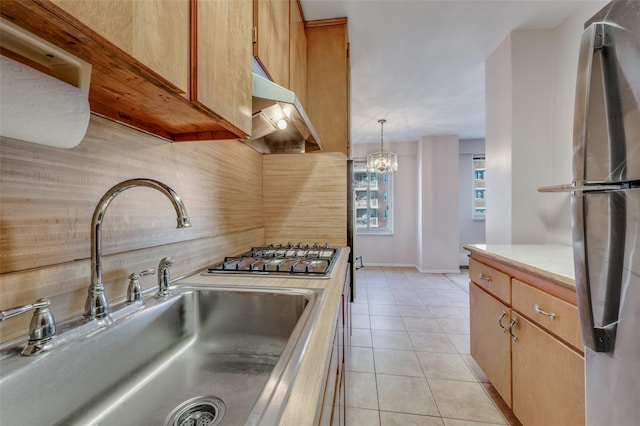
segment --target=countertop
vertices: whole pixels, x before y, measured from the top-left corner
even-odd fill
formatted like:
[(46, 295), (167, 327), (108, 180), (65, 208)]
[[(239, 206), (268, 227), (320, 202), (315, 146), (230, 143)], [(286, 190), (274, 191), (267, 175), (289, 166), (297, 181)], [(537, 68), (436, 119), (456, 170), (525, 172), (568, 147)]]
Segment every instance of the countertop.
[(314, 331), (313, 331), (307, 348), (292, 386), (290, 395), (283, 412), (280, 424), (301, 426), (313, 424), (316, 411), (320, 404), (321, 393), (324, 389), (325, 374), (330, 360), (331, 347), (341, 295), (342, 286), (348, 262), (349, 248), (343, 248), (332, 273), (331, 278), (327, 279), (274, 277), (264, 276), (210, 275), (205, 276), (198, 274), (184, 278), (176, 283), (212, 284), (245, 286), (325, 289), (324, 298)]
[(516, 268), (571, 288), (575, 289), (575, 277), (573, 259), (573, 250), (572, 246), (558, 245), (518, 244), (514, 245), (504, 244), (473, 244), (463, 246), (466, 250), (499, 262), (511, 265)]

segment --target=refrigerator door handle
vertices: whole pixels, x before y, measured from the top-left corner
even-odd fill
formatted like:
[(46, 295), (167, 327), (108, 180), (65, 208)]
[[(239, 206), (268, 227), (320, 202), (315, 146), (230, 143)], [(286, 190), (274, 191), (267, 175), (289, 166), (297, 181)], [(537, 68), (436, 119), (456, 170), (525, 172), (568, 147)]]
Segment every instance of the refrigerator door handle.
[(573, 142), (574, 151), (573, 158), (573, 169), (574, 182), (582, 183), (585, 179), (586, 165), (585, 150), (586, 150), (590, 87), (592, 75), (593, 59), (594, 52), (598, 49), (602, 47), (604, 29), (602, 23), (594, 23), (587, 28), (582, 35), (580, 43), (576, 89), (574, 117)]

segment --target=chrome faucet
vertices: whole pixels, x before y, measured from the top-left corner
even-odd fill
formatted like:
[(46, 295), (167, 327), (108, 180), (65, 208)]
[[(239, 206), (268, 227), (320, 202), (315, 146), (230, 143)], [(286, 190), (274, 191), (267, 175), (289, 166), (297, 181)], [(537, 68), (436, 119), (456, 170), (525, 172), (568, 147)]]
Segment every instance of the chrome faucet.
[(35, 303), (0, 311), (0, 322), (33, 310), (35, 311), (31, 319), (29, 327), (29, 338), (27, 346), (22, 350), (22, 354), (28, 356), (40, 354), (48, 350), (52, 339), (56, 334), (56, 326), (54, 318), (49, 309), (50, 303), (49, 299), (42, 298), (37, 300)]
[(163, 298), (167, 297), (171, 295), (169, 288), (170, 276), (170, 267), (174, 264), (173, 259), (167, 257), (162, 259), (159, 264), (157, 278), (158, 276), (158, 290), (154, 297), (159, 298)]
[(104, 194), (96, 206), (93, 216), (91, 226), (91, 281), (85, 306), (84, 317), (89, 320), (108, 317), (110, 312), (102, 281), (102, 259), (101, 236), (101, 224), (108, 206), (124, 190), (134, 187), (149, 187), (159, 191), (169, 198), (177, 213), (177, 228), (190, 228), (191, 224), (184, 205), (182, 201), (175, 191), (168, 186), (156, 180), (138, 178), (124, 181), (115, 185)]

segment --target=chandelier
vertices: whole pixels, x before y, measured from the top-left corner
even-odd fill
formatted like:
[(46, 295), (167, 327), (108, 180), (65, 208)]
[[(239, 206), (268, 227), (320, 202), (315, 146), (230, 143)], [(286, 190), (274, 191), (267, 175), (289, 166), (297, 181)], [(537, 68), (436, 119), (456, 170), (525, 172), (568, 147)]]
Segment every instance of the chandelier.
[(397, 153), (384, 152), (383, 145), (383, 127), (387, 120), (383, 119), (377, 120), (381, 127), (381, 134), (380, 151), (378, 152), (372, 153), (367, 156), (367, 167), (370, 172), (378, 172), (382, 173), (389, 172), (396, 172), (398, 167), (397, 160)]

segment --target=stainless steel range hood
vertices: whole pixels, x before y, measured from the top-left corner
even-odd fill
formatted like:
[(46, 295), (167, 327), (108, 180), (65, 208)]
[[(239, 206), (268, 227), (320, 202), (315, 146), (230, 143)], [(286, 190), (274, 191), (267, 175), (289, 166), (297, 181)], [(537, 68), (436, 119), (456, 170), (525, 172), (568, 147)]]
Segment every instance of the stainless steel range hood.
[(322, 145), (319, 137), (295, 94), (291, 91), (253, 72), (253, 92), (252, 107), (253, 111), (252, 130), (252, 136), (245, 143), (261, 153), (301, 153), (322, 150)]

